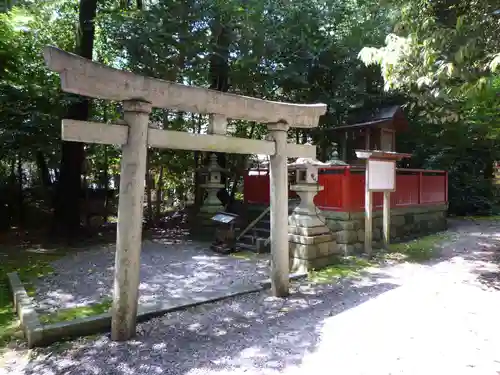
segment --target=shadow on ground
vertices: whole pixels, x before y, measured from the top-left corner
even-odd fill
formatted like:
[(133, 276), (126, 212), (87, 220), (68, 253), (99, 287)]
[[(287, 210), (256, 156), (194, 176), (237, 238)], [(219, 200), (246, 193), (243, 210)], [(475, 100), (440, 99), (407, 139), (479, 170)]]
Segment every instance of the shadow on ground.
[(282, 369), (300, 365), (304, 356), (314, 350), (321, 341), (323, 325), (327, 319), (342, 313), (397, 287), (385, 273), (373, 273), (358, 279), (345, 280), (333, 285), (294, 284), (291, 296), (285, 299), (273, 298), (264, 293), (242, 296), (227, 302), (201, 306), (153, 320), (138, 326), (138, 334), (135, 339), (126, 343), (111, 342), (108, 335), (93, 339), (86, 339), (64, 345), (38, 350), (36, 359), (32, 360), (25, 371), (25, 375), (32, 374), (163, 374), (235, 373), (251, 371), (261, 373), (277, 372)]
[[(145, 241), (142, 248), (139, 293), (139, 303), (171, 302), (182, 301), (191, 298), (205, 298), (224, 291), (230, 292), (233, 287), (258, 285), (258, 282), (268, 277), (269, 262), (267, 256), (244, 259), (219, 255), (209, 250), (209, 244), (186, 241), (173, 241), (169, 239), (161, 242)], [(35, 300), (40, 310), (51, 311), (60, 308), (78, 307), (96, 303), (112, 294), (114, 275), (115, 247), (109, 246), (65, 257), (53, 263), (55, 271), (53, 274), (37, 280)]]
[(447, 250), (444, 254), (446, 258), (452, 258), (459, 259), (470, 262), (473, 266), (472, 274), (477, 275), (477, 281), (485, 287), (500, 290), (500, 222), (479, 220), (478, 221), (468, 220), (451, 220), (450, 232), (454, 233), (460, 237), (458, 241), (447, 244)]

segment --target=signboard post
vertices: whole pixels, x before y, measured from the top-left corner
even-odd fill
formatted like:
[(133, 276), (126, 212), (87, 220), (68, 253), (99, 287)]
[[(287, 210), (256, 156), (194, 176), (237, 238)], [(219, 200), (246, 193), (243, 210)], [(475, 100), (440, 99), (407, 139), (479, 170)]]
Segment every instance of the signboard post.
[(378, 151), (356, 150), (356, 154), (359, 159), (367, 159), (365, 175), (365, 236), (364, 241), (365, 253), (370, 257), (372, 253), (373, 223), (373, 192), (383, 192), (383, 223), (382, 234), (384, 247), (388, 247), (390, 240), (390, 193), (396, 190), (396, 161), (412, 156), (409, 154), (404, 154), (392, 152)]

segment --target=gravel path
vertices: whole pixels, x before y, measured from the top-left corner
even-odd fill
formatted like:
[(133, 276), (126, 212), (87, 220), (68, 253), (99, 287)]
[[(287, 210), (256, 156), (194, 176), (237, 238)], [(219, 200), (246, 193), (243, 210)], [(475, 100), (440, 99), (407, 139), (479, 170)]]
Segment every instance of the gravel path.
[(369, 269), (363, 277), (342, 281), (332, 285), (294, 284), (292, 296), (282, 300), (259, 293), (166, 315), (140, 325), (135, 339), (126, 343), (111, 342), (107, 335), (89, 338), (34, 351), (30, 359), (12, 353), (5, 373), (26, 375), (71, 374), (104, 374), (108, 375), (143, 374), (212, 375), (239, 374), (369, 374), (461, 374), (496, 375), (500, 369), (500, 325), (498, 321), (500, 302), (499, 268), (493, 260), (500, 247), (500, 224), (483, 223), (479, 225), (462, 223), (453, 228), (454, 239), (443, 246), (443, 259), (430, 265), (401, 264)]
[[(207, 244), (184, 241), (180, 242), (160, 241), (144, 241), (141, 254), (141, 264), (140, 303), (149, 303), (162, 300), (175, 301), (184, 301), (188, 298), (220, 291), (228, 290), (231, 286), (252, 285), (268, 277), (269, 262), (267, 256), (260, 256), (253, 259), (244, 259), (218, 255), (209, 249)], [(98, 302), (104, 297), (110, 297), (112, 292), (114, 272), (115, 246), (110, 246), (77, 253), (54, 262), (55, 274), (35, 280), (36, 291), (35, 300), (38, 309), (48, 311), (58, 308), (76, 307)]]

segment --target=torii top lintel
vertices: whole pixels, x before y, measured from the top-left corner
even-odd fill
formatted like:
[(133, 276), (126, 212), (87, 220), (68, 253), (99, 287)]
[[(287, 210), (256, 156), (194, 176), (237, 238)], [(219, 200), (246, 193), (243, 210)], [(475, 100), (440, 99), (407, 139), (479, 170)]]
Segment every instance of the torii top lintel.
[(318, 125), (319, 117), (326, 113), (326, 104), (297, 104), (276, 102), (222, 92), (194, 86), (189, 86), (135, 74), (106, 66), (51, 46), (46, 46), (44, 50), (44, 59), (49, 69), (60, 74), (62, 90), (67, 92), (95, 98), (119, 101), (134, 100), (142, 100), (150, 103), (154, 107), (206, 114), (219, 114), (231, 119), (247, 120), (262, 123), (275, 123), (284, 122), (291, 127), (312, 128)]

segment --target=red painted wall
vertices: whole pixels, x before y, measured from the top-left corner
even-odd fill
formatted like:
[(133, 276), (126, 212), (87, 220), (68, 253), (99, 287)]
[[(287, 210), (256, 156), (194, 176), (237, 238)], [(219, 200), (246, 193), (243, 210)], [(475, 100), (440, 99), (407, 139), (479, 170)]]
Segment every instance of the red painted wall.
[[(355, 212), (364, 210), (364, 196), (365, 172), (363, 168), (346, 166), (320, 168), (318, 179), (319, 183), (325, 188), (315, 198), (315, 203), (321, 210), (344, 211)], [(439, 204), (447, 203), (448, 176), (446, 171), (439, 171), (404, 169), (398, 169), (396, 177), (396, 191), (391, 194), (391, 207), (405, 207), (418, 205)], [(269, 177), (266, 171), (254, 171), (244, 177), (244, 201), (251, 204), (269, 204)], [(373, 193), (373, 206), (375, 210), (382, 208), (383, 193)]]

